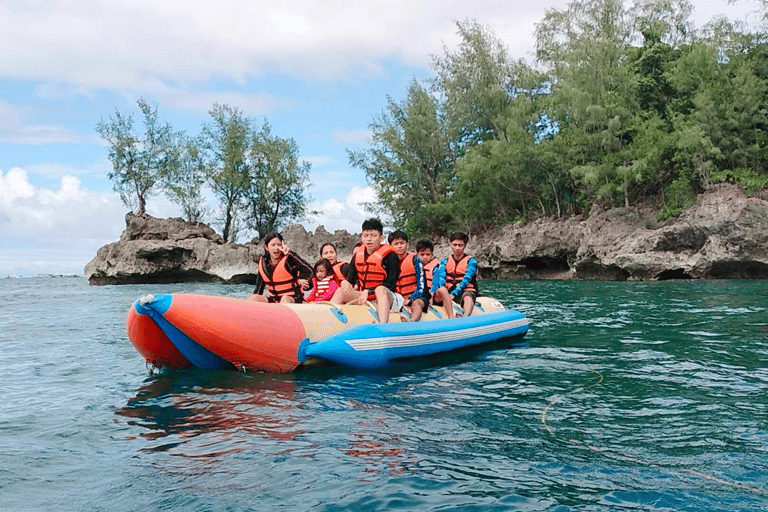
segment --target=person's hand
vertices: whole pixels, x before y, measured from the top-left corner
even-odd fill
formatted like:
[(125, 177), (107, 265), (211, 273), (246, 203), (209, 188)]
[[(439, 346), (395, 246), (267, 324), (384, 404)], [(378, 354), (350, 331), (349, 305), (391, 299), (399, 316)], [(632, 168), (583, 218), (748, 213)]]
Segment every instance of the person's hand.
[(302, 290), (306, 290), (310, 289), (311, 286), (308, 280), (306, 279), (298, 279), (298, 282)]
[(353, 302), (353, 304), (358, 305), (364, 305), (367, 300), (367, 292), (365, 291), (361, 291), (357, 299)]
[(342, 280), (339, 286), (344, 292), (349, 293), (353, 291), (353, 288), (351, 284), (346, 280)]
[(286, 255), (290, 252), (290, 250), (288, 246), (284, 241), (281, 247), (281, 251)]

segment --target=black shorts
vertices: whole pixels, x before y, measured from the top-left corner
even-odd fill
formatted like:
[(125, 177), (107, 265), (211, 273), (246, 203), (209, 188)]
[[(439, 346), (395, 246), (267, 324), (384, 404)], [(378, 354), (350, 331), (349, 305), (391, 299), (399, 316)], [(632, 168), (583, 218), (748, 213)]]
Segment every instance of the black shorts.
[[(304, 302), (304, 296), (301, 294), (298, 295), (294, 294), (287, 294), (294, 298), (295, 303), (300, 303)], [(268, 296), (268, 302), (271, 303), (279, 303), (281, 299), (282, 296), (270, 296), (272, 295)]]
[[(470, 296), (472, 299), (473, 304), (476, 303), (477, 293), (469, 290), (465, 290), (457, 296), (453, 297), (453, 302), (461, 306), (463, 303), (464, 297)], [(442, 301), (441, 301), (436, 294), (433, 298), (433, 303), (438, 305), (442, 305)], [(451, 290), (448, 291), (451, 292)]]

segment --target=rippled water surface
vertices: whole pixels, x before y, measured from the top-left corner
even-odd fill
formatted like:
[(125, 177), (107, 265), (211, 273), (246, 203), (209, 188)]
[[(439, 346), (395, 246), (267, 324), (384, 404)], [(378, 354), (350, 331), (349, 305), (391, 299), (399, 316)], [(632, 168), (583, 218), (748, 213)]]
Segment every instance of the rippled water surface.
[(91, 287), (81, 278), (0, 280), (0, 347), (2, 351), (0, 426), (0, 510), (486, 510), (563, 511), (567, 510), (748, 511), (768, 509), (768, 283), (744, 281), (632, 283), (482, 281), (483, 291), (529, 316), (533, 324), (523, 346), (498, 346), (421, 362), (388, 374), (357, 373), (337, 368), (316, 369), (289, 375), (244, 374), (232, 372), (172, 371), (151, 375), (125, 335), (125, 311), (142, 294), (173, 291), (246, 296), (250, 287), (199, 284)]

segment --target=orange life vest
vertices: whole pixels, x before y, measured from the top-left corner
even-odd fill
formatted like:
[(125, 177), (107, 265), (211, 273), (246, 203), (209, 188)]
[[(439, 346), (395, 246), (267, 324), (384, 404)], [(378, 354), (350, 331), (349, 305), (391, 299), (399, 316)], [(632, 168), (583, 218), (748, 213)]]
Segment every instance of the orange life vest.
[[(354, 259), (354, 263), (357, 271), (358, 281), (358, 286), (360, 290), (373, 289), (382, 284), (387, 276), (387, 272), (383, 265), (383, 258), (395, 250), (388, 244), (383, 244), (376, 249), (372, 254), (368, 256), (363, 245), (360, 250), (355, 252)], [(369, 293), (368, 300), (375, 299), (375, 293)]]
[(347, 264), (348, 262), (344, 260), (340, 260), (332, 266), (333, 270), (333, 277), (337, 284), (342, 284), (340, 283), (347, 278), (343, 273), (342, 270), (343, 265)]
[(439, 265), (439, 261), (437, 258), (433, 258), (430, 262), (422, 266), (424, 267), (425, 273), (427, 286), (427, 290), (431, 290), (432, 286), (433, 278), (433, 272), (435, 268)]
[[(452, 255), (448, 255), (446, 266), (446, 288), (450, 290), (459, 284), (463, 280), (466, 273), (470, 255), (466, 254), (457, 263)], [(464, 289), (468, 291), (477, 292), (476, 274)]]
[(417, 256), (413, 253), (407, 253), (404, 259), (400, 261), (400, 274), (396, 286), (396, 291), (404, 297), (407, 298), (417, 289), (417, 277), (414, 262), (414, 258)]
[(281, 258), (274, 268), (271, 278), (267, 274), (263, 264), (265, 256), (259, 259), (259, 272), (261, 277), (264, 282), (269, 293), (273, 297), (279, 298), (285, 295), (292, 295), (295, 297), (301, 297), (301, 292), (300, 287), (298, 282), (298, 278), (289, 273), (286, 267), (287, 255)]

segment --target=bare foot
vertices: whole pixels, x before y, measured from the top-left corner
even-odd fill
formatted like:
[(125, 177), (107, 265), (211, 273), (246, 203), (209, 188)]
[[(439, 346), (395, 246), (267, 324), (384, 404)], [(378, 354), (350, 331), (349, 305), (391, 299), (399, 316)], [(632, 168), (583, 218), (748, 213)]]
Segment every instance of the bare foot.
[(410, 321), (405, 315), (401, 313), (400, 316), (400, 321), (403, 322), (408, 322)]

